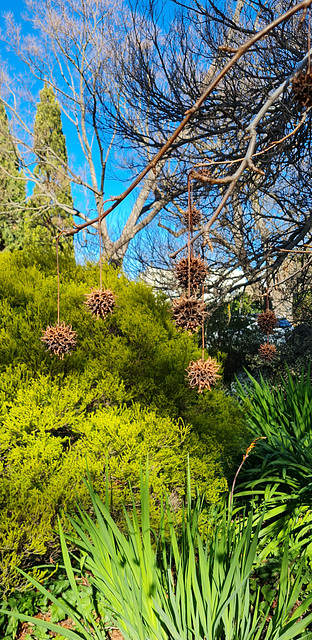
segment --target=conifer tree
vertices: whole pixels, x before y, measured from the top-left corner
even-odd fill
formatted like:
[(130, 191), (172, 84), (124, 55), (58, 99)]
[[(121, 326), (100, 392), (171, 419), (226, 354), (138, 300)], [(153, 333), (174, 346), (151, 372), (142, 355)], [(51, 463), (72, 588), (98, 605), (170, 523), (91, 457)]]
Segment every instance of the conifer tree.
[(36, 228), (35, 236), (36, 240), (43, 240), (56, 235), (61, 229), (71, 225), (71, 219), (57, 203), (73, 207), (73, 201), (71, 192), (70, 181), (66, 172), (67, 156), (66, 142), (62, 127), (60, 106), (51, 87), (46, 84), (40, 92), (40, 101), (37, 106), (37, 110), (34, 127), (34, 151), (38, 161), (35, 171), (37, 181), (29, 204), (32, 209), (32, 219), (31, 226)]
[(19, 160), (17, 150), (13, 142), (10, 131), (8, 118), (4, 106), (0, 100), (0, 250), (7, 248), (12, 249), (21, 247), (23, 243), (24, 230), (25, 202), (26, 192), (22, 174), (19, 168)]

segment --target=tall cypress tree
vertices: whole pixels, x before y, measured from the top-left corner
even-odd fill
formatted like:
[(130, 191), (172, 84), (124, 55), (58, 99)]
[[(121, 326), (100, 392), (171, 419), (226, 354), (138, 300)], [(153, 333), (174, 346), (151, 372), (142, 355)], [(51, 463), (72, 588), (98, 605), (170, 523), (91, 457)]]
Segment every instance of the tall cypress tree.
[(35, 186), (30, 202), (30, 206), (33, 211), (31, 227), (36, 227), (35, 236), (37, 240), (49, 239), (57, 234), (62, 228), (70, 226), (71, 220), (64, 210), (54, 204), (54, 197), (62, 204), (73, 206), (70, 181), (66, 173), (67, 155), (66, 142), (62, 127), (60, 106), (51, 87), (46, 84), (40, 92), (40, 101), (37, 106), (37, 110), (34, 128), (34, 151), (38, 161), (35, 172), (40, 184)]
[(19, 167), (19, 160), (17, 150), (13, 142), (10, 131), (8, 118), (3, 104), (0, 100), (0, 250), (19, 248), (23, 245), (24, 233), (25, 204), (26, 192), (22, 174)]

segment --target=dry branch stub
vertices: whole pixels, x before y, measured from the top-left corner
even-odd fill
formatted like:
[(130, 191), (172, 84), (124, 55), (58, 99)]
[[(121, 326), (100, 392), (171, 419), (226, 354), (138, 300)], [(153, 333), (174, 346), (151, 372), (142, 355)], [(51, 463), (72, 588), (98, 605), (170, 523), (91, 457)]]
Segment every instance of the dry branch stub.
[(262, 360), (266, 362), (269, 362), (273, 360), (276, 356), (277, 350), (276, 352), (276, 347), (272, 344), (268, 342), (266, 342), (260, 346), (258, 353)]
[(41, 340), (47, 348), (51, 356), (55, 355), (63, 360), (64, 356), (71, 353), (76, 347), (76, 339), (77, 333), (73, 330), (71, 325), (67, 325), (63, 322), (52, 326), (54, 325), (49, 325), (44, 332)]
[(113, 312), (116, 302), (116, 296), (111, 289), (92, 289), (89, 294), (85, 294), (86, 298), (84, 302), (87, 308), (92, 314), (94, 317), (99, 318), (106, 319), (107, 315)]
[(208, 314), (206, 310), (206, 305), (199, 299), (193, 296), (189, 297), (182, 296), (179, 300), (174, 300), (172, 304), (172, 314), (176, 326), (191, 333), (197, 331)]
[(191, 289), (196, 290), (204, 283), (206, 278), (208, 274), (208, 268), (205, 262), (199, 257), (195, 257), (191, 255), (188, 259), (188, 257), (182, 259), (177, 263), (175, 268), (176, 276), (181, 287), (182, 287), (186, 290), (188, 287), (189, 279), (190, 277)]
[(212, 181), (211, 170), (207, 167), (201, 167), (203, 168), (193, 169), (192, 172), (192, 178), (200, 181), (206, 183), (210, 184)]
[(270, 310), (267, 310), (258, 316), (257, 320), (259, 327), (264, 334), (271, 334), (277, 325), (278, 321), (276, 316), (274, 312)]
[(186, 370), (189, 384), (190, 388), (197, 388), (199, 393), (201, 393), (206, 389), (211, 390), (211, 387), (215, 385), (220, 377), (219, 372), (221, 365), (214, 359), (209, 356), (207, 360), (201, 359), (197, 361), (191, 361)]
[(312, 107), (312, 71), (308, 71), (304, 73), (302, 71), (295, 75), (292, 84), (292, 90), (294, 98), (301, 106), (306, 107)]

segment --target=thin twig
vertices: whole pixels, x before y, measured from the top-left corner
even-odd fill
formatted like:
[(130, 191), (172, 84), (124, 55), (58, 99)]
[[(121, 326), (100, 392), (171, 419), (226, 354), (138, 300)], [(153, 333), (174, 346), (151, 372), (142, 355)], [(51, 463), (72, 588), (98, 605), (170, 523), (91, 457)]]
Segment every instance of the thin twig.
[(257, 441), (260, 439), (266, 439), (266, 437), (256, 437), (252, 442), (247, 449), (245, 454), (243, 455), (243, 459), (236, 472), (233, 482), (230, 495), (229, 506), (231, 506), (233, 498), (234, 490), (237, 478), (240, 471), (244, 463), (249, 456), (251, 452), (255, 446)]

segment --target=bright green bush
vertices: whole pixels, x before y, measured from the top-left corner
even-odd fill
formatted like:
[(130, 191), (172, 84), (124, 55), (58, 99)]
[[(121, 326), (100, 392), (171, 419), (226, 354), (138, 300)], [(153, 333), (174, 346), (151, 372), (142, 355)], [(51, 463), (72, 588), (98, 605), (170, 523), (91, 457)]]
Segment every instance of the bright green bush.
[(45, 327), (57, 321), (57, 284), (55, 254), (47, 250), (40, 254), (32, 250), (0, 254), (0, 372), (1, 424), (0, 447), (0, 498), (3, 517), (0, 526), (3, 579), (8, 584), (12, 577), (12, 563), (30, 565), (41, 555), (53, 553), (56, 539), (54, 529), (56, 515), (63, 509), (72, 511), (76, 492), (86, 500), (81, 479), (88, 465), (97, 490), (103, 491), (106, 454), (110, 461), (112, 506), (118, 516), (121, 500), (129, 501), (128, 480), (135, 482), (140, 460), (151, 459), (151, 476), (156, 514), (161, 488), (167, 488), (177, 509), (183, 499), (185, 462), (188, 454), (194, 479), (213, 503), (226, 486), (224, 470), (228, 468), (241, 441), (243, 417), (236, 403), (219, 389), (201, 395), (187, 387), (185, 370), (190, 361), (200, 356), (196, 337), (177, 331), (170, 317), (169, 304), (162, 295), (155, 297), (151, 289), (142, 283), (130, 282), (122, 273), (107, 265), (103, 266), (103, 287), (112, 289), (117, 295), (116, 310), (104, 321), (93, 318), (83, 304), (84, 294), (99, 286), (99, 268), (93, 265), (76, 265), (71, 255), (60, 252), (61, 296), (61, 318), (77, 332), (77, 350), (62, 360), (45, 352), (40, 338)]
[[(213, 504), (227, 485), (219, 462), (220, 449), (205, 446), (192, 434), (190, 426), (158, 414), (154, 410), (143, 408), (137, 403), (127, 406), (128, 396), (123, 384), (107, 374), (98, 384), (91, 384), (89, 375), (50, 378), (42, 375), (29, 381), (23, 366), (12, 381), (12, 370), (0, 376), (0, 396), (2, 401), (0, 433), (0, 507), (1, 511), (0, 534), (2, 585), (7, 587), (17, 580), (12, 565), (31, 566), (39, 556), (53, 555), (56, 543), (55, 524), (57, 515), (65, 511), (72, 512), (77, 495), (88, 508), (87, 496), (82, 480), (88, 467), (96, 489), (103, 495), (105, 486), (105, 463), (109, 460), (111, 503), (112, 511), (118, 519), (123, 501), (127, 506), (130, 500), (129, 481), (135, 488), (140, 464), (149, 456), (151, 468), (152, 516), (156, 518), (159, 507), (159, 497), (164, 488), (171, 494), (175, 508), (179, 511), (183, 499), (186, 461), (189, 454), (192, 476)], [(18, 377), (20, 386), (14, 391)]]
[(33, 374), (43, 373), (53, 375), (61, 374), (66, 375), (71, 372), (82, 373), (86, 368), (95, 370), (95, 378), (107, 371), (123, 380), (127, 389), (131, 391), (133, 399), (155, 406), (176, 416), (181, 415), (188, 393), (185, 381), (185, 369), (191, 359), (197, 359), (200, 353), (196, 344), (196, 338), (177, 332), (170, 318), (169, 305), (163, 296), (155, 297), (150, 288), (141, 283), (129, 282), (124, 275), (105, 264), (103, 271), (103, 287), (112, 289), (117, 294), (117, 307), (113, 315), (109, 316), (105, 322), (94, 319), (84, 306), (84, 295), (99, 284), (99, 269), (93, 265), (77, 266), (69, 257), (61, 261), (61, 319), (72, 326), (78, 335), (76, 351), (62, 361), (46, 353), (40, 339), (46, 326), (57, 321), (57, 286), (55, 256), (51, 255), (38, 256), (18, 252), (0, 255), (0, 369), (5, 370), (9, 363), (13, 365), (24, 363)]

